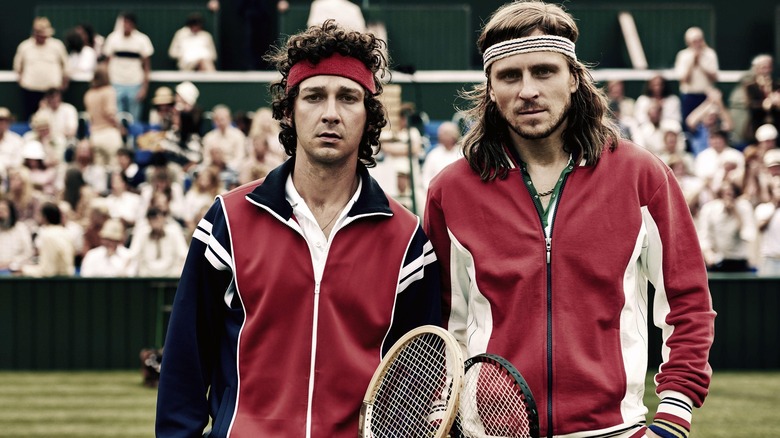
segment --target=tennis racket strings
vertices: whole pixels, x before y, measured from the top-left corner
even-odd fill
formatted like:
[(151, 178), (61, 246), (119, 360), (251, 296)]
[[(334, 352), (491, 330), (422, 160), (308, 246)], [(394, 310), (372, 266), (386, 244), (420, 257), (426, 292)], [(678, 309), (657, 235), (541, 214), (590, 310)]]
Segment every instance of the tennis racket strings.
[(460, 381), (463, 368), (460, 357), (438, 332), (424, 332), (413, 337), (402, 346), (390, 363), (376, 391), (373, 402), (366, 411), (366, 423), (371, 425), (366, 436), (374, 438), (425, 437), (443, 436), (452, 423), (455, 412)]
[(460, 396), (458, 417), (453, 428), (452, 437), (477, 438), (497, 437), (510, 438), (523, 438), (538, 437), (538, 417), (534, 400), (524, 380), (517, 370), (505, 359), (492, 355), (479, 355), (467, 361), (462, 392)]

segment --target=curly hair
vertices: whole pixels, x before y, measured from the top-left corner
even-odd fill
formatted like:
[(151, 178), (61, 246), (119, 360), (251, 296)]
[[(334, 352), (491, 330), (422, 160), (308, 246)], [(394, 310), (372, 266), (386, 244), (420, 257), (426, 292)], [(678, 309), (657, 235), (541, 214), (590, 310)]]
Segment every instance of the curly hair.
[(280, 121), (281, 130), (279, 139), (289, 157), (295, 157), (297, 145), (296, 128), (286, 121), (292, 119), (295, 100), (299, 92), (299, 84), (286, 91), (288, 78), (291, 69), (297, 62), (306, 61), (316, 64), (336, 53), (358, 59), (373, 73), (376, 90), (375, 94), (366, 90), (364, 101), (367, 115), (366, 127), (361, 140), (358, 152), (358, 159), (368, 168), (376, 165), (375, 155), (380, 149), (379, 137), (383, 127), (387, 124), (386, 111), (378, 97), (382, 92), (382, 87), (379, 77), (384, 77), (388, 62), (385, 52), (386, 43), (371, 34), (347, 30), (339, 26), (332, 20), (327, 20), (320, 26), (312, 26), (305, 31), (290, 37), (284, 46), (278, 48), (264, 58), (273, 64), (282, 75), (281, 80), (270, 85), (272, 108), (274, 118)]
[[(587, 68), (583, 63), (566, 57), (570, 71), (577, 80), (577, 89), (572, 95), (571, 106), (567, 114), (568, 123), (562, 134), (566, 151), (592, 165), (597, 162), (604, 147), (616, 147), (619, 136), (616, 125), (606, 117), (609, 113), (608, 102), (602, 90), (597, 88)], [(510, 141), (506, 123), (497, 106), (489, 97), (489, 80), (471, 90), (462, 93), (462, 97), (471, 102), (471, 106), (467, 111), (467, 117), (474, 121), (474, 125), (463, 140), (464, 152), (472, 169), (479, 174), (484, 181), (506, 178), (511, 165), (503, 147)], [(508, 2), (496, 11), (484, 28), (478, 40), (478, 45), (482, 54), (489, 47), (499, 42), (531, 35), (536, 30), (541, 30), (544, 34), (563, 37), (575, 42), (580, 34), (573, 17), (559, 6), (536, 1)], [(486, 73), (489, 79), (490, 69)]]

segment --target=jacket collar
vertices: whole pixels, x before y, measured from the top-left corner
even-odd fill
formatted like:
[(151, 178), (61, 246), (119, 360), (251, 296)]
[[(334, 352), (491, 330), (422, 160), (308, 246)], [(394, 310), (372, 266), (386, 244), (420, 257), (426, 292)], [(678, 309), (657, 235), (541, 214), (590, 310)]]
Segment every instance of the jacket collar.
[[(291, 158), (270, 172), (266, 177), (263, 182), (245, 197), (251, 203), (262, 206), (272, 211), (285, 220), (290, 220), (293, 214), (293, 209), (286, 198), (285, 185), (288, 177), (294, 169), (294, 158)], [(376, 181), (372, 178), (364, 165), (359, 162), (357, 168), (357, 172), (362, 182), (361, 192), (356, 202), (348, 213), (348, 217), (353, 217), (371, 215), (393, 216), (387, 196)]]

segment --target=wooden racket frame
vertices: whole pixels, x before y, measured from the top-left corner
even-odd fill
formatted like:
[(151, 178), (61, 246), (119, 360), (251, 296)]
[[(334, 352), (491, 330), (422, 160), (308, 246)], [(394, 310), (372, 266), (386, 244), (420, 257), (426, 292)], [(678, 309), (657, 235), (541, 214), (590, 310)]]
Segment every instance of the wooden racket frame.
[(369, 438), (365, 430), (366, 422), (370, 417), (370, 412), (381, 381), (387, 373), (392, 363), (409, 341), (418, 336), (426, 334), (435, 334), (444, 341), (445, 347), (452, 356), (455, 367), (452, 371), (453, 384), (452, 389), (452, 395), (444, 414), (442, 425), (432, 438), (446, 438), (457, 416), (459, 405), (459, 398), (463, 384), (464, 370), (463, 366), (456, 366), (464, 363), (462, 351), (457, 341), (449, 331), (440, 327), (432, 325), (424, 325), (411, 330), (401, 337), (391, 348), (380, 363), (370, 381), (361, 406), (359, 421), (359, 438)]

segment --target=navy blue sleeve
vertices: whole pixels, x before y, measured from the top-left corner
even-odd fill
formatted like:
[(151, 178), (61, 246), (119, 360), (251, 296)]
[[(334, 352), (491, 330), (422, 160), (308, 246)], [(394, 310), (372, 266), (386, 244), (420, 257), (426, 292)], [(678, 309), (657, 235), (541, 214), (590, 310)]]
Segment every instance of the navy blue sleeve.
[(193, 235), (189, 251), (176, 293), (166, 337), (163, 355), (157, 402), (156, 437), (201, 437), (209, 419), (209, 404), (207, 397), (214, 369), (219, 359), (219, 346), (220, 334), (224, 329), (224, 310), (227, 306), (225, 301), (232, 279), (230, 249), (226, 224), (220, 201), (217, 200), (201, 221)]
[(387, 336), (382, 346), (383, 357), (396, 341), (410, 330), (423, 325), (434, 325), (441, 326), (441, 301), (440, 268), (431, 243), (419, 224), (408, 248), (399, 280), (399, 290), (395, 305), (393, 321)]

